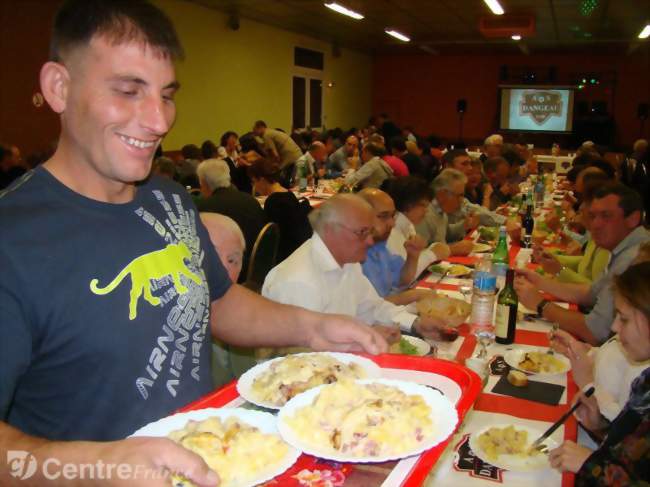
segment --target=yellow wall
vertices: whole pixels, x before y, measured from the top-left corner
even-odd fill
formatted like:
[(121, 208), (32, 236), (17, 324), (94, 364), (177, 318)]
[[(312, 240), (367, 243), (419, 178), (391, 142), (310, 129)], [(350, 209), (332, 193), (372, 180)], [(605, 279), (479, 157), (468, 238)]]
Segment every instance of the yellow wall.
[(298, 46), (321, 51), (325, 54), (324, 84), (333, 80), (334, 88), (323, 88), (323, 105), (324, 123), (329, 128), (340, 127), (344, 129), (365, 124), (371, 111), (371, 57), (353, 50), (342, 49), (340, 58), (333, 58), (331, 44), (245, 19), (240, 20), (240, 29), (236, 32), (227, 27), (225, 14), (184, 0), (155, 0), (173, 20), (187, 56), (177, 67), (177, 76), (182, 86), (177, 96), (177, 121), (163, 144), (165, 150), (175, 150), (188, 143), (200, 144), (208, 138), (218, 142), (223, 131), (234, 130), (240, 134), (250, 131), (254, 120), (263, 119), (270, 126), (289, 130), (291, 125), (291, 84), (293, 72), (293, 47)]

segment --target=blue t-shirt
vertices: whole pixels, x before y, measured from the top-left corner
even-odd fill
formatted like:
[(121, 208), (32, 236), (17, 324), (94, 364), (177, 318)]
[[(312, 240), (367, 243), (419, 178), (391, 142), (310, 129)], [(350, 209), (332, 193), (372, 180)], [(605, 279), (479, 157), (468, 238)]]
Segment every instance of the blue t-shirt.
[(373, 285), (379, 296), (384, 297), (388, 295), (395, 289), (399, 288), (400, 284), (401, 272), (405, 262), (404, 258), (398, 255), (391, 253), (387, 247), (387, 241), (381, 241), (368, 248), (366, 260), (362, 264), (362, 269), (364, 274)]
[(134, 201), (124, 204), (110, 204), (92, 200), (71, 191), (43, 168), (36, 168), (0, 195), (0, 419), (29, 434), (56, 440), (112, 440), (125, 437), (143, 425), (168, 414), (211, 391), (209, 304), (223, 295), (231, 284), (187, 193), (180, 185), (156, 176), (138, 187)]

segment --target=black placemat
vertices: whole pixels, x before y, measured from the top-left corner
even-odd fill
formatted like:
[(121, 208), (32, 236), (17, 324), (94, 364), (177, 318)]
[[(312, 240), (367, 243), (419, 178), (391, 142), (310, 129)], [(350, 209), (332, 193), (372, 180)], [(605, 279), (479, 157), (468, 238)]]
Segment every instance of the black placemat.
[(560, 385), (528, 380), (526, 387), (518, 387), (514, 386), (507, 381), (507, 376), (502, 376), (490, 392), (543, 403), (551, 405), (557, 405), (562, 397), (565, 387)]

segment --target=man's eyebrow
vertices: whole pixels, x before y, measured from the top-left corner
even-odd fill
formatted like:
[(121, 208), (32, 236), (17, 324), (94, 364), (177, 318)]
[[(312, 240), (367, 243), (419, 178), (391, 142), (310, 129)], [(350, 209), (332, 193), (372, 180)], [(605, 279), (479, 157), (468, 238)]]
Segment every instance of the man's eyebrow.
[[(143, 79), (136, 76), (124, 75), (117, 75), (109, 79), (112, 81), (123, 82), (127, 82), (134, 83), (140, 85), (147, 86), (150, 84)], [(168, 84), (163, 87), (163, 90), (171, 89), (177, 91), (180, 87), (180, 83), (175, 80)]]

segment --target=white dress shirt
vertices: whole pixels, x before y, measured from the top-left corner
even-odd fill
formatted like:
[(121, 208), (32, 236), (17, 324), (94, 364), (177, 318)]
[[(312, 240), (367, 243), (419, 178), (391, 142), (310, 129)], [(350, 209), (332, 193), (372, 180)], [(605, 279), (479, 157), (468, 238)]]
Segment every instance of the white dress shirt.
[[(416, 234), (415, 228), (412, 222), (401, 212), (397, 212), (395, 216), (395, 225), (391, 232), (387, 242), (387, 248), (394, 254), (401, 256), (406, 260), (407, 254), (404, 244), (407, 240)], [(417, 269), (415, 275), (418, 276), (430, 265), (439, 259), (433, 251), (427, 246), (421, 253), (418, 260)]]
[(402, 330), (409, 331), (417, 316), (406, 311), (404, 307), (392, 304), (379, 296), (370, 282), (364, 275), (360, 263), (351, 263), (340, 266), (318, 234), (314, 232), (313, 236), (305, 242), (288, 258), (272, 269), (266, 277), (262, 290), (262, 295), (274, 301), (298, 306), (318, 312), (342, 314), (355, 317), (369, 324), (398, 324)]

